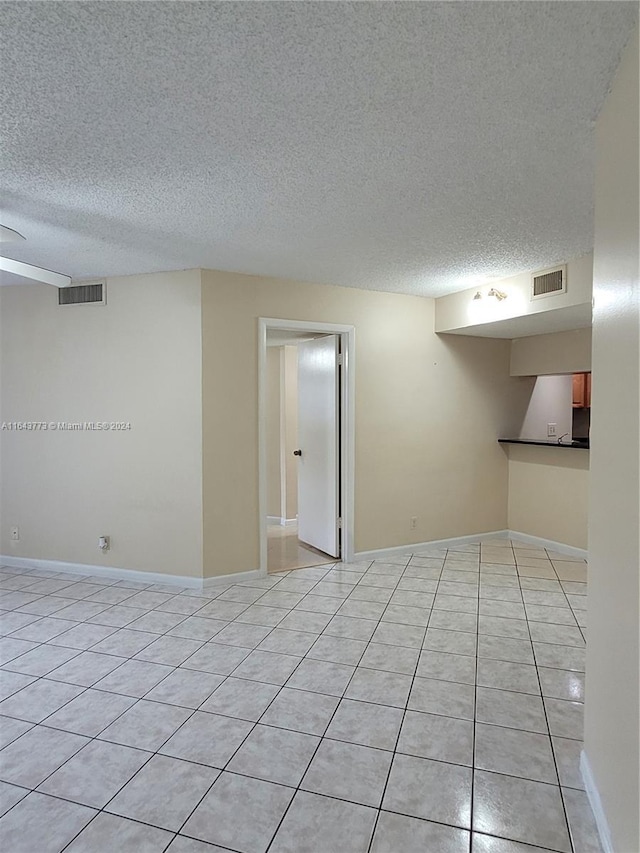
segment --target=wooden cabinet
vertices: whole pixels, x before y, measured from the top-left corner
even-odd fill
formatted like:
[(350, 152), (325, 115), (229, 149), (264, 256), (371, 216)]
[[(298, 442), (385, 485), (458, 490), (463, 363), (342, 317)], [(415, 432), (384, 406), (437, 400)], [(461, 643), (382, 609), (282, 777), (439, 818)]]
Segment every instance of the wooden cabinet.
[(591, 373), (578, 373), (573, 375), (573, 408), (590, 408), (591, 404)]

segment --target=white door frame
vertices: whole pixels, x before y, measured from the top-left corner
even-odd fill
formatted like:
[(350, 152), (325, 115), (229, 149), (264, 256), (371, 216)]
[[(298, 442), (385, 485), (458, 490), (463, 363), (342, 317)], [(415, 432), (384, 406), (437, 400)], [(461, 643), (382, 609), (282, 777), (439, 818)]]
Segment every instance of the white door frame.
[(341, 466), (341, 505), (342, 519), (341, 558), (344, 563), (354, 560), (355, 448), (355, 326), (259, 317), (258, 322), (258, 414), (259, 468), (259, 520), (260, 542), (260, 569), (263, 574), (267, 574), (267, 461), (266, 438), (266, 411), (267, 385), (266, 381), (267, 331), (271, 329), (313, 333), (318, 332), (341, 335), (341, 351), (343, 359), (340, 408)]

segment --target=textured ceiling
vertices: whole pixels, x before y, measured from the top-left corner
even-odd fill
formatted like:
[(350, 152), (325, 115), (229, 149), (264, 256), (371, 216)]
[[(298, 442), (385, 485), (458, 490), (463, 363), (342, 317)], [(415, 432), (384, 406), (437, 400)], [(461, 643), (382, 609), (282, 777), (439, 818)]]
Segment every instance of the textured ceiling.
[(501, 276), (547, 266), (592, 248), (593, 125), (638, 12), (636, 2), (295, 3), (0, 2), (2, 135), (1, 176), (2, 222), (26, 235), (27, 243), (2, 245), (3, 254), (85, 278), (197, 266), (434, 296), (471, 286), (476, 276)]

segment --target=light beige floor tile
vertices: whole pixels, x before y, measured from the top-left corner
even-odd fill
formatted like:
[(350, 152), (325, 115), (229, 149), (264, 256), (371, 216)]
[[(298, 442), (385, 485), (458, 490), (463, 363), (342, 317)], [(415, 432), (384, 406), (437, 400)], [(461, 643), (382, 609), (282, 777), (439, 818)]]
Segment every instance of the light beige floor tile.
[(200, 710), (255, 722), (259, 719), (278, 693), (280, 689), (277, 685), (252, 681), (229, 676), (200, 707)]
[(226, 772), (221, 774), (184, 826), (182, 831), (186, 835), (226, 847), (232, 846), (241, 853), (265, 853), (294, 794), (294, 789)]
[(584, 783), (582, 777), (580, 766), (580, 760), (583, 747), (582, 741), (558, 737), (552, 737), (552, 743), (557, 765), (558, 772), (561, 786), (575, 789), (584, 790)]
[(381, 812), (376, 828), (370, 853), (398, 853), (398, 851), (423, 850), (433, 850), (439, 853), (469, 853), (469, 833), (464, 830), (389, 812)]
[(379, 807), (383, 794), (393, 756), (391, 752), (343, 742), (323, 739), (300, 785), (302, 790), (348, 800), (362, 805)]
[(464, 719), (473, 719), (474, 713), (474, 699), (475, 691), (472, 685), (462, 684), (426, 678), (415, 677), (408, 703), (408, 709)]
[(481, 769), (557, 785), (558, 781), (549, 735), (479, 723), (476, 725), (475, 744), (475, 767)]
[(288, 687), (335, 696), (342, 696), (356, 668), (351, 666), (306, 658), (300, 664), (287, 682)]
[(303, 661), (301, 657), (285, 654), (255, 650), (250, 653), (234, 671), (234, 677), (269, 683), (282, 686)]
[(333, 616), (329, 621), (324, 629), (324, 633), (334, 636), (366, 641), (370, 639), (379, 623), (374, 620), (344, 616)]
[(136, 775), (119, 792), (109, 803), (107, 808), (108, 812), (168, 830), (178, 831), (218, 776), (219, 770), (200, 764), (196, 764), (155, 754)]
[(367, 853), (377, 814), (375, 809), (340, 800), (303, 791), (298, 791), (275, 837), (269, 853), (318, 853), (322, 850), (332, 851), (347, 850), (351, 853)]
[(319, 637), (307, 653), (308, 658), (350, 665), (357, 665), (368, 645), (363, 641), (337, 637), (325, 634)]
[(570, 853), (571, 849), (559, 788), (553, 785), (477, 770), (474, 775), (474, 808), (473, 827), (475, 831), (496, 835), (516, 841), (523, 841), (564, 853)]
[(549, 723), (549, 728), (552, 735), (567, 738), (573, 738), (581, 741), (583, 737), (583, 727), (584, 707), (582, 703), (554, 699), (545, 697), (544, 702)]
[(149, 753), (128, 747), (94, 740), (84, 747), (39, 786), (39, 791), (84, 805), (101, 808), (123, 787), (150, 758)]
[(404, 708), (406, 704), (412, 681), (411, 677), (403, 674), (363, 668), (357, 668), (352, 677), (345, 694), (345, 698), (376, 703)]
[(421, 677), (438, 679), (447, 681), (470, 684), (475, 684), (476, 674), (476, 661), (474, 657), (430, 650), (426, 650), (421, 653), (416, 675)]
[(254, 724), (249, 722), (224, 716), (196, 711), (192, 717), (169, 739), (159, 751), (163, 755), (209, 765), (213, 767), (223, 768), (252, 729)]
[[(23, 799), (29, 794), (29, 789), (23, 788), (0, 781), (0, 818), (6, 813), (15, 805)], [(2, 832), (2, 828), (0, 824), (0, 833)]]
[(305, 773), (320, 741), (320, 737), (285, 729), (259, 724), (252, 731), (227, 766), (227, 770), (260, 779), (297, 788)]
[(102, 812), (82, 831), (69, 847), (65, 848), (65, 853), (96, 853), (100, 851), (112, 849), (113, 840), (117, 838), (118, 847), (122, 850), (134, 850), (138, 853), (155, 853), (164, 849), (171, 838), (171, 833), (165, 831), (155, 827)]
[(397, 748), (400, 753), (457, 764), (473, 766), (473, 723), (468, 720), (418, 712), (410, 711), (406, 712)]
[(552, 563), (558, 578), (562, 581), (569, 581), (586, 583), (587, 579), (587, 567), (585, 563), (553, 560)]
[(545, 849), (517, 842), (477, 833), (473, 833), (472, 849), (471, 853), (549, 853)]
[(172, 672), (172, 668), (168, 666), (135, 660), (126, 660), (122, 665), (93, 685), (98, 689), (139, 698), (143, 696)]
[(3, 749), (1, 754), (0, 777), (3, 781), (20, 786), (34, 789), (67, 760), (88, 743), (88, 739), (78, 735), (39, 726), (35, 726)]
[(490, 635), (480, 635), (478, 638), (478, 654), (479, 658), (487, 658), (495, 660), (508, 661), (527, 664), (534, 664), (534, 659), (532, 645), (529, 639), (518, 639), (501, 637), (497, 637)]
[(563, 787), (562, 791), (571, 835), (573, 840), (574, 848), (582, 853), (603, 853), (602, 847), (599, 840), (598, 832), (594, 817), (586, 795), (583, 791)]
[(476, 655), (477, 639), (475, 635), (467, 632), (445, 630), (429, 626), (427, 629), (423, 647), (427, 650), (444, 652), (472, 656)]
[(336, 697), (285, 687), (280, 692), (262, 716), (261, 722), (267, 724), (305, 733), (320, 735), (324, 733), (340, 700)]
[(81, 693), (50, 716), (46, 718), (46, 726), (90, 737), (95, 737), (136, 702), (135, 698), (91, 689)]
[(367, 647), (359, 663), (361, 667), (413, 675), (416, 669), (419, 653), (417, 649), (378, 643), (372, 641)]
[(471, 804), (472, 772), (470, 768), (396, 753), (383, 800), (383, 809), (467, 829), (471, 827)]
[(34, 723), (41, 722), (83, 692), (83, 688), (76, 685), (50, 681), (46, 679), (41, 679), (28, 685), (0, 703), (0, 714)]
[(136, 703), (99, 734), (100, 739), (123, 745), (151, 751), (157, 751), (192, 714), (191, 709), (149, 701), (142, 699)]
[[(71, 841), (92, 819), (96, 814), (96, 810), (56, 798), (33, 792), (19, 802), (0, 820), (0, 848), (13, 853), (59, 853)], [(81, 849), (76, 846), (75, 853)]]
[(476, 719), (481, 722), (546, 734), (548, 730), (543, 703), (540, 696), (513, 692), (509, 691), (478, 687), (477, 694)]
[(219, 675), (192, 670), (177, 668), (145, 694), (145, 699), (186, 708), (196, 709), (204, 702), (223, 681), (224, 677)]
[(326, 737), (338, 740), (381, 749), (391, 750), (395, 748), (398, 735), (403, 718), (403, 711), (399, 708), (347, 699), (342, 699), (338, 708), (326, 732)]
[(537, 665), (581, 672), (585, 672), (586, 655), (585, 647), (566, 646), (554, 643), (534, 642), (533, 645)]
[(584, 702), (584, 677), (581, 673), (565, 670), (539, 667), (538, 670), (542, 688), (542, 695), (553, 698), (562, 699), (579, 702)]
[(387, 622), (380, 622), (376, 628), (372, 637), (372, 642), (419, 649), (423, 642), (425, 635), (425, 629), (420, 626), (401, 625), (397, 623)]

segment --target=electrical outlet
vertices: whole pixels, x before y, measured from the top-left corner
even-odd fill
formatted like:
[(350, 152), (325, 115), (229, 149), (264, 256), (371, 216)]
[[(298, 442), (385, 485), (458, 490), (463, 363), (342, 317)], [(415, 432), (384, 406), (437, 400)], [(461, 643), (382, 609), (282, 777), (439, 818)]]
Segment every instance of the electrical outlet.
[(100, 550), (104, 552), (110, 549), (110, 536), (100, 536), (98, 542), (98, 546)]
[(416, 529), (417, 523), (417, 517), (411, 517), (410, 522), (410, 529)]
[(11, 540), (15, 541), (19, 541), (20, 540), (20, 536), (19, 527), (15, 526), (11, 528), (10, 535)]
[(547, 426), (547, 436), (550, 437), (556, 437), (557, 433), (557, 424), (555, 423), (548, 423)]

